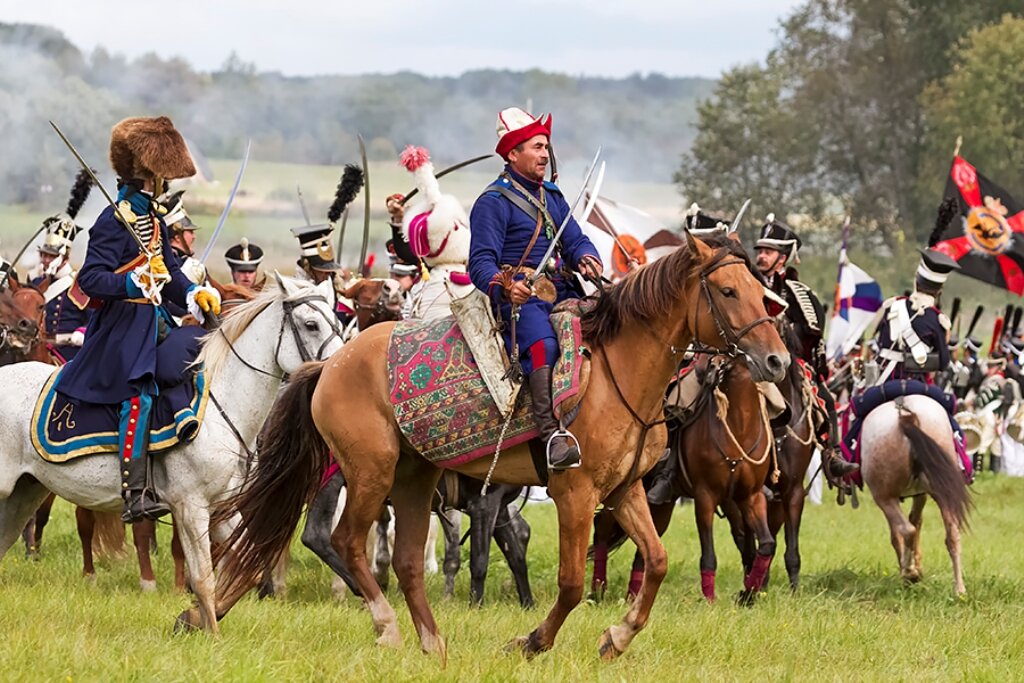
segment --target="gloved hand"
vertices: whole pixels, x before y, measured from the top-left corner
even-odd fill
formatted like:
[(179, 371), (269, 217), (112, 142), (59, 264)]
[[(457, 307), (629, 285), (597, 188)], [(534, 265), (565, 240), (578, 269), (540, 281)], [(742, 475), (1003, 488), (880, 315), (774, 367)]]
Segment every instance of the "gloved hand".
[(84, 344), (84, 340), (85, 334), (84, 328), (78, 328), (71, 333), (70, 341), (70, 345), (80, 347)]
[(201, 324), (205, 322), (205, 313), (211, 313), (215, 315), (219, 315), (221, 308), (221, 299), (218, 291), (212, 288), (204, 286), (197, 286), (190, 289), (186, 296), (186, 304), (188, 312)]
[(153, 300), (155, 304), (160, 304), (160, 290), (164, 284), (170, 280), (170, 276), (163, 259), (162, 255), (157, 254), (150, 257), (148, 263), (135, 269), (130, 276), (132, 280), (143, 292), (144, 296)]
[(386, 206), (390, 219), (391, 223), (401, 225), (404, 215), (404, 206), (402, 202), (404, 195), (395, 193), (386, 198)]

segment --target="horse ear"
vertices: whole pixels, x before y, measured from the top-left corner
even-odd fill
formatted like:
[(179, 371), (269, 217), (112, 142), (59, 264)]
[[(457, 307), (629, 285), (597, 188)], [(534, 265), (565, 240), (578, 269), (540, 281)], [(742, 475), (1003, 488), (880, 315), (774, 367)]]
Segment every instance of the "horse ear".
[(294, 296), (298, 290), (294, 283), (291, 279), (281, 275), (279, 271), (275, 270), (274, 275), (278, 286), (283, 293), (288, 297)]
[(736, 230), (728, 234), (728, 238), (732, 240), (738, 244), (742, 244), (739, 234)]
[(696, 239), (688, 229), (684, 229), (683, 232), (687, 248), (690, 253), (696, 255), (697, 253)]

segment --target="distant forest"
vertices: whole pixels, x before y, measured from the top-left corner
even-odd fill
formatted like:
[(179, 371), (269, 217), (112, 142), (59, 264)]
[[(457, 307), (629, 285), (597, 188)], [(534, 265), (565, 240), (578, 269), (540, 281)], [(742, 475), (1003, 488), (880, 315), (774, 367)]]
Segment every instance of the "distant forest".
[(206, 157), (239, 157), (248, 136), (254, 140), (254, 153), (260, 160), (339, 165), (358, 156), (357, 134), (365, 138), (371, 158), (387, 160), (409, 143), (428, 146), (441, 164), (493, 150), (495, 116), (502, 107), (532, 103), (536, 112), (553, 112), (556, 150), (561, 159), (588, 158), (600, 143), (608, 160), (640, 180), (669, 181), (696, 134), (697, 104), (712, 94), (715, 80), (648, 75), (617, 79), (570, 76), (539, 71), (470, 71), (458, 77), (428, 77), (409, 72), (386, 75), (291, 77), (261, 72), (232, 55), (217, 72), (199, 72), (183, 59), (165, 60), (151, 54), (132, 60), (98, 49), (86, 55), (56, 29), (33, 25), (0, 23), (0, 136), (5, 151), (0, 156), (0, 202), (35, 202), (42, 188), (72, 176), (74, 163), (46, 122), (54, 118), (90, 160), (106, 169), (105, 158), (110, 126), (124, 116), (167, 114)]

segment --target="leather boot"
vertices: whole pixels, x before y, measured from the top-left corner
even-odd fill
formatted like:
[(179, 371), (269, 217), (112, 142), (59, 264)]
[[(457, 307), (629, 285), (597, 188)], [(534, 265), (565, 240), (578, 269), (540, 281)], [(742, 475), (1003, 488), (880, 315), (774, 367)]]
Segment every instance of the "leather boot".
[[(122, 488), (124, 503), (122, 522), (132, 523), (147, 519), (154, 520), (170, 513), (170, 508), (159, 500), (151, 486), (148, 466), (149, 462), (148, 447), (149, 425), (148, 419), (140, 419), (139, 423), (131, 422), (126, 438), (129, 445), (137, 451), (133, 453), (121, 453), (121, 461)], [(133, 438), (136, 431), (141, 438)]]
[(654, 477), (654, 481), (651, 487), (647, 492), (647, 501), (653, 505), (660, 505), (674, 502), (679, 495), (676, 482), (679, 474), (679, 457), (667, 449), (668, 457), (658, 465)]
[(843, 478), (848, 475), (859, 471), (860, 465), (856, 463), (849, 462), (838, 455), (835, 448), (829, 448), (822, 452), (823, 464), (823, 471), (827, 479), (834, 485), (842, 484)]
[(548, 467), (554, 471), (579, 467), (581, 457), (579, 449), (573, 440), (564, 435), (553, 413), (551, 390), (551, 369), (548, 365), (536, 369), (529, 375), (528, 382), (532, 398), (534, 418), (542, 439), (546, 443)]

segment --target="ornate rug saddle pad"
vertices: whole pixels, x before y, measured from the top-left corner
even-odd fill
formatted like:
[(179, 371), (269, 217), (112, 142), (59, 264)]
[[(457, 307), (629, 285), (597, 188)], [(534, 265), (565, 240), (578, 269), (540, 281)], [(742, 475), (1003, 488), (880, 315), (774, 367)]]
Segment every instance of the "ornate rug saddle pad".
[[(400, 429), (411, 445), (433, 463), (442, 467), (453, 467), (494, 452), (504, 420), (482, 378), (474, 358), (453, 316), (433, 321), (410, 321), (398, 323), (392, 332), (388, 355), (391, 400)], [(568, 309), (552, 314), (551, 319), (558, 338), (560, 355), (552, 377), (553, 399), (556, 415), (568, 421), (584, 392), (589, 376), (589, 362), (582, 341), (579, 317)], [(531, 410), (529, 392), (522, 389), (502, 444), (503, 450), (538, 436)]]
[[(119, 404), (90, 404), (73, 401), (52, 389), (61, 371), (57, 370), (47, 381), (36, 403), (31, 423), (31, 438), (36, 451), (45, 461), (61, 463), (86, 455), (118, 452)], [(189, 379), (170, 387), (162, 387), (152, 409), (149, 449), (150, 453), (166, 450), (195, 438), (204, 416), (210, 389), (205, 379), (204, 372), (200, 370)]]

